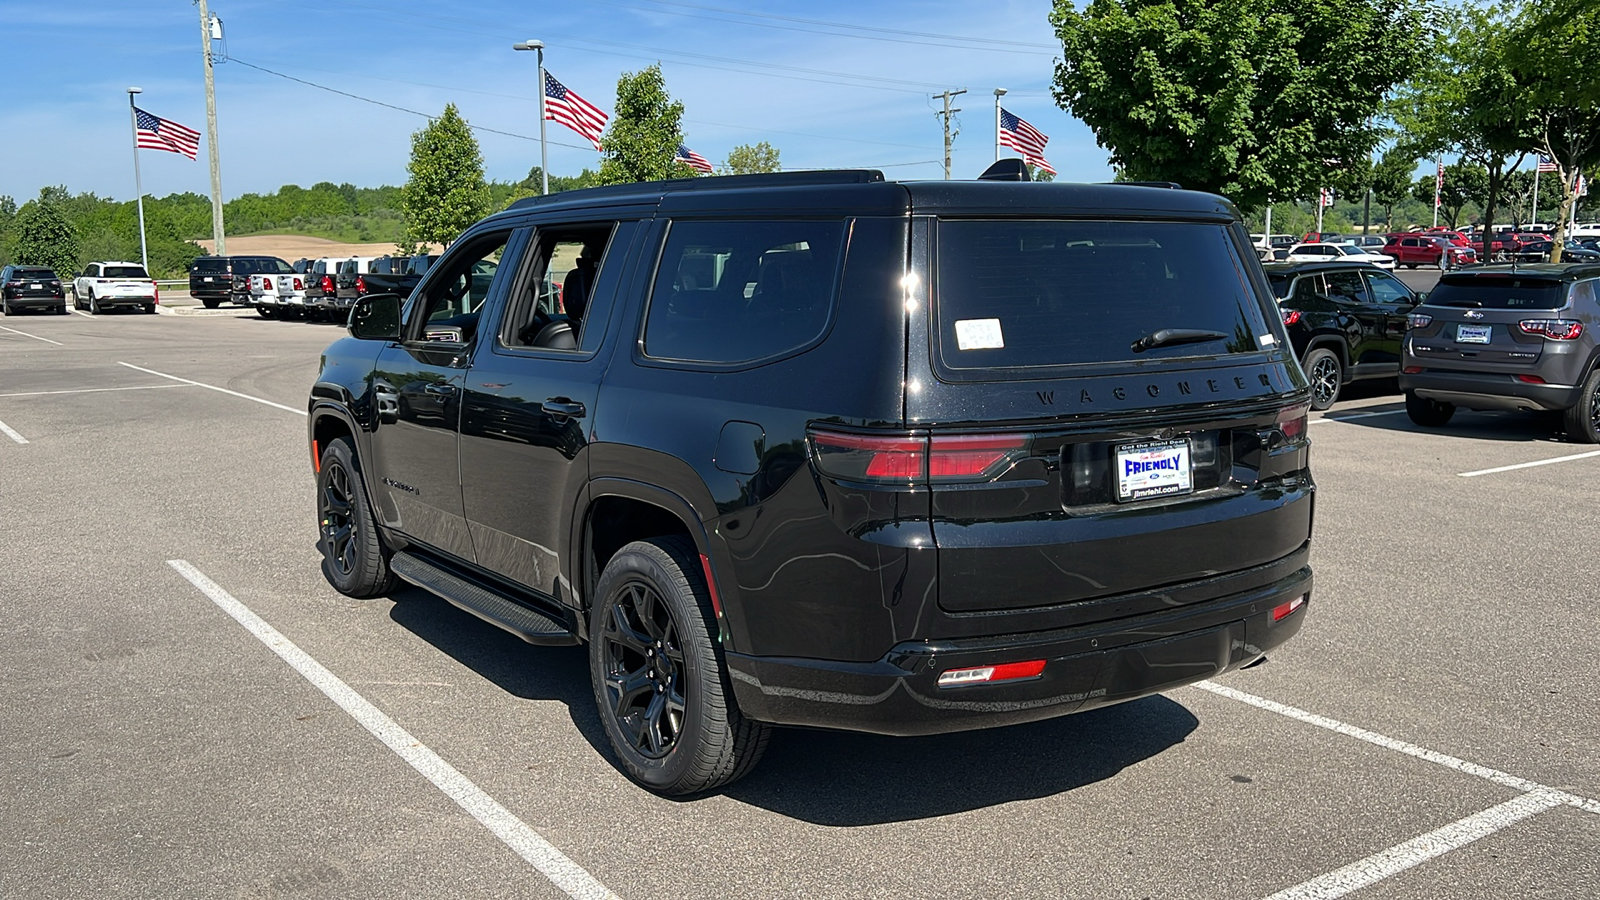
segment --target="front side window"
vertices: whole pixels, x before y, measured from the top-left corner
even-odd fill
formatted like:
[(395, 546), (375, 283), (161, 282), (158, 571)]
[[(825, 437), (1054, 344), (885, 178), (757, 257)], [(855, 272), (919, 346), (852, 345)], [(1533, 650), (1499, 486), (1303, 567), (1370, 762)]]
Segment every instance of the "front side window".
[(1371, 272), (1366, 273), (1371, 291), (1372, 298), (1375, 302), (1383, 304), (1409, 304), (1413, 302), (1411, 294), (1398, 279), (1383, 273)]
[(644, 331), (644, 353), (651, 358), (725, 364), (757, 361), (801, 349), (820, 337), (830, 321), (847, 224), (842, 221), (680, 221), (672, 224), (657, 272)]
[(412, 320), (410, 339), (429, 342), (470, 343), (474, 339), (480, 313), (492, 287), (511, 233), (502, 232), (484, 236), (452, 253), (428, 282)]

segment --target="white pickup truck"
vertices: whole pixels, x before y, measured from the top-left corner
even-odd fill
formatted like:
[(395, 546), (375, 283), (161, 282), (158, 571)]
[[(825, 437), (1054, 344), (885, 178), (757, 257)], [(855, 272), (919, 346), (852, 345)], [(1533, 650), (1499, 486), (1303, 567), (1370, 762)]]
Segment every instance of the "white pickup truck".
[(144, 268), (139, 263), (109, 261), (90, 263), (74, 282), (74, 307), (81, 310), (87, 308), (91, 313), (98, 314), (116, 307), (138, 307), (150, 314), (155, 313), (159, 300), (159, 290)]
[(308, 275), (297, 273), (293, 274), (258, 274), (249, 276), (249, 286), (252, 302), (261, 318), (284, 318), (300, 316), (305, 304)]

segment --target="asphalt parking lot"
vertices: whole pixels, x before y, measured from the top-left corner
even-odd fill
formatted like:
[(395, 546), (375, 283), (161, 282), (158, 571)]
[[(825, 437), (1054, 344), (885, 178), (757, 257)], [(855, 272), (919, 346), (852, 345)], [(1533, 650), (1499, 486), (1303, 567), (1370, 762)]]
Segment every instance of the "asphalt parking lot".
[[(0, 897), (774, 897), (1589, 898), (1600, 875), (1600, 639), (1592, 623), (1599, 559), (1600, 451), (1563, 441), (1556, 418), (1463, 412), (1437, 432), (1412, 426), (1391, 383), (1363, 386), (1311, 425), (1317, 482), (1316, 589), (1303, 633), (1263, 666), (1123, 706), (1014, 728), (919, 739), (781, 730), (755, 774), (710, 797), (671, 802), (638, 789), (606, 761), (581, 649), (533, 648), (414, 588), (365, 603), (336, 594), (318, 572), (312, 482), (302, 409), (332, 326), (261, 320), (243, 313), (202, 316), (37, 316), (0, 319), (1, 644), (4, 790), (0, 814)], [(1401, 275), (1425, 290), (1437, 272)]]

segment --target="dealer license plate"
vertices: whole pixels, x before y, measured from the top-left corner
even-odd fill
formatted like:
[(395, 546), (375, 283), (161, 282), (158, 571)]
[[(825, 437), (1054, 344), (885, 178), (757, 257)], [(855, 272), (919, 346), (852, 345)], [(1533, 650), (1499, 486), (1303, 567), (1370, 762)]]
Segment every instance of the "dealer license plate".
[(43, 287), (41, 283), (31, 283), (29, 287), (33, 290), (39, 290)]
[(209, 283), (214, 281), (214, 278), (210, 276), (203, 276), (203, 282)]
[(1456, 339), (1458, 343), (1473, 344), (1489, 344), (1491, 339), (1492, 326), (1458, 325)]
[(1119, 501), (1131, 501), (1187, 493), (1193, 490), (1190, 444), (1187, 440), (1130, 443), (1116, 447), (1115, 459)]

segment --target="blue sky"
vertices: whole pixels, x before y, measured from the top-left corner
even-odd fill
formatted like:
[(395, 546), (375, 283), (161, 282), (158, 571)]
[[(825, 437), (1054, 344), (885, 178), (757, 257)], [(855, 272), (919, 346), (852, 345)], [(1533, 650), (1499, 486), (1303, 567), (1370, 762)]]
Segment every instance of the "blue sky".
[[(1047, 156), (1067, 180), (1107, 180), (1111, 173), (1089, 130), (1055, 106), (1048, 89), (1059, 48), (1047, 22), (1050, 0), (881, 0), (782, 4), (735, 0), (487, 0), (469, 5), (401, 0), (217, 0), (210, 7), (224, 21), (227, 61), (215, 69), (224, 197), (326, 181), (367, 186), (403, 183), (410, 136), (425, 119), (313, 88), (244, 66), (243, 62), (408, 109), (434, 113), (453, 101), (472, 125), (537, 137), (535, 59), (510, 47), (525, 38), (545, 41), (547, 67), (563, 84), (610, 112), (619, 74), (660, 61), (672, 96), (684, 102), (686, 144), (717, 163), (737, 144), (770, 141), (788, 167), (870, 166), (900, 179), (941, 177), (941, 133), (932, 92), (964, 88), (954, 155), (954, 177), (973, 178), (993, 159), (993, 88), (1009, 88), (1004, 105), (1051, 137)], [(198, 9), (186, 0), (88, 0), (76, 3), (0, 2), (7, 37), (0, 51), (0, 77), (8, 87), (0, 114), (0, 134), (10, 135), (0, 155), (0, 192), (25, 201), (49, 183), (126, 200), (134, 194), (126, 87), (142, 86), (141, 108), (203, 131), (205, 120)], [(168, 153), (141, 151), (144, 189), (151, 194), (209, 191), (204, 142), (198, 162)], [(496, 180), (520, 180), (538, 160), (538, 142), (479, 132), (487, 175)], [(578, 135), (550, 122), (550, 169), (571, 175), (600, 161)]]

